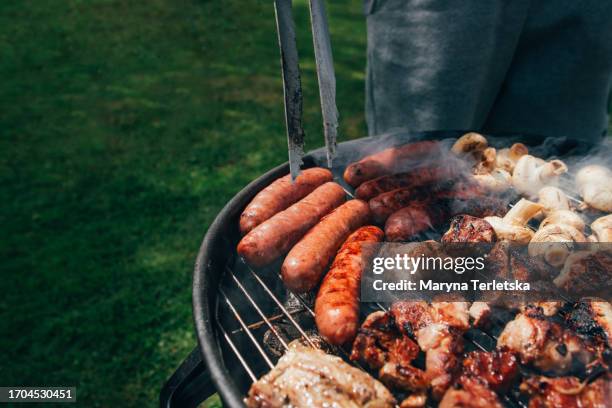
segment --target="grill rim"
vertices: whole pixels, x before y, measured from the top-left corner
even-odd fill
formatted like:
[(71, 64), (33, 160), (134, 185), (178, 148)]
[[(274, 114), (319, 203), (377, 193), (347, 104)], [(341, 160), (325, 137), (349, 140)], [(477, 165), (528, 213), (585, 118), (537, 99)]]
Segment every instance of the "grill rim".
[[(238, 218), (242, 210), (255, 195), (274, 180), (289, 173), (289, 163), (285, 162), (264, 173), (235, 194), (220, 211), (208, 229), (199, 248), (193, 272), (192, 299), (193, 315), (198, 346), (211, 379), (225, 406), (232, 407), (245, 407), (242, 394), (232, 379), (231, 373), (226, 368), (216, 324), (216, 307), (219, 296), (218, 288), (227, 262), (235, 256), (235, 245), (224, 238), (230, 228), (237, 227), (231, 222)], [(443, 131), (417, 132), (403, 130), (392, 133), (405, 135), (409, 140), (398, 140), (387, 147), (404, 143), (408, 141), (443, 139), (462, 135), (467, 131)], [(546, 138), (538, 135), (497, 133), (493, 135), (483, 133), (490, 142), (499, 137), (507, 142), (522, 141), (529, 146), (539, 146)], [(342, 157), (342, 150), (348, 151), (347, 160), (353, 160), (356, 151), (355, 147), (361, 143), (370, 144), (382, 140), (378, 137), (366, 137), (339, 143), (337, 156)], [(304, 163), (303, 168), (315, 166), (325, 154), (324, 147), (308, 152), (303, 159)], [(590, 146), (584, 144), (580, 146), (576, 140), (566, 140), (555, 149), (558, 156), (578, 147), (578, 150), (589, 150)], [(338, 166), (343, 168), (346, 163), (337, 160), (334, 167)]]
[[(222, 354), (217, 331), (213, 326), (216, 320), (215, 308), (218, 298), (218, 293), (217, 289), (226, 264), (229, 258), (226, 254), (231, 254), (235, 250), (217, 252), (219, 246), (224, 244), (223, 234), (231, 225), (231, 221), (237, 217), (244, 207), (253, 197), (273, 180), (288, 173), (289, 169), (289, 163), (283, 163), (260, 176), (237, 193), (221, 210), (207, 231), (200, 247), (193, 272), (192, 305), (198, 345), (211, 378), (225, 405), (229, 407), (244, 407), (243, 396), (231, 379), (231, 375), (226, 369)], [(304, 157), (304, 167), (311, 167), (314, 163), (312, 156), (313, 152), (319, 152), (323, 149), (318, 149)]]

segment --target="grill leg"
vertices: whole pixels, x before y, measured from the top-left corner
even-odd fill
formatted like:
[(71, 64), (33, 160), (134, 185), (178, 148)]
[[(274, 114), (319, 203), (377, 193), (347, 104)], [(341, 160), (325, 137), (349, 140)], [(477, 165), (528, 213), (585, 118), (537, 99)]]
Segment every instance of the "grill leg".
[(201, 351), (197, 346), (182, 363), (171, 377), (167, 381), (164, 385), (160, 393), (160, 408), (192, 407), (196, 407), (203, 401), (216, 392), (214, 385), (202, 359)]

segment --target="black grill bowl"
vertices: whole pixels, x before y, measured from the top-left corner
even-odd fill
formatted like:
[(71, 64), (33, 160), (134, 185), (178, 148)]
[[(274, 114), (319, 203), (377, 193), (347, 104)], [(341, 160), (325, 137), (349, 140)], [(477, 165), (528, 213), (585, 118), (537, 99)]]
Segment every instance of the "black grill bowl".
[[(221, 279), (228, 264), (236, 259), (236, 245), (239, 240), (238, 221), (240, 214), (249, 201), (260, 191), (274, 180), (290, 172), (286, 163), (269, 171), (248, 185), (234, 196), (221, 211), (209, 228), (200, 247), (193, 275), (193, 311), (198, 344), (163, 387), (160, 394), (160, 407), (194, 407), (217, 391), (227, 407), (244, 407), (243, 401), (245, 389), (251, 381), (242, 367), (237, 365), (226, 342), (219, 340), (220, 334), (216, 324), (218, 299)], [(413, 132), (400, 131), (373, 138), (364, 138), (338, 144), (338, 155), (333, 168), (336, 181), (342, 183), (342, 171), (346, 164), (359, 158), (366, 151), (372, 151), (416, 140), (455, 138), (466, 132), (462, 131), (434, 132)], [(543, 137), (520, 135), (502, 135), (498, 137), (488, 137), (494, 146), (496, 140), (506, 146), (518, 140), (529, 145), (545, 146), (546, 155), (583, 154), (591, 147), (573, 141), (563, 140), (545, 141)], [(325, 164), (325, 150), (319, 149), (305, 155), (303, 168)], [(536, 155), (539, 149), (535, 148)]]

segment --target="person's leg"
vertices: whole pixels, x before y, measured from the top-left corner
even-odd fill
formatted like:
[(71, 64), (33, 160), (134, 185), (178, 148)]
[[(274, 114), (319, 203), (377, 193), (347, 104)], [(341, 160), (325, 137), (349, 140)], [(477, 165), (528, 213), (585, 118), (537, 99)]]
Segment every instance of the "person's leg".
[(368, 36), (368, 61), (366, 87), (366, 114), (370, 136), (400, 127), (416, 130), (438, 130), (479, 129), (483, 124), (499, 90), (512, 59), (526, 18), (530, 0), (467, 0), (459, 1), (437, 0), (366, 0)]
[(513, 61), (505, 82), (484, 127), (485, 132), (499, 132), (516, 131), (546, 136), (575, 138), (593, 141), (599, 140), (607, 130), (608, 124), (607, 112), (612, 76), (612, 2), (599, 0), (539, 0), (534, 1)]

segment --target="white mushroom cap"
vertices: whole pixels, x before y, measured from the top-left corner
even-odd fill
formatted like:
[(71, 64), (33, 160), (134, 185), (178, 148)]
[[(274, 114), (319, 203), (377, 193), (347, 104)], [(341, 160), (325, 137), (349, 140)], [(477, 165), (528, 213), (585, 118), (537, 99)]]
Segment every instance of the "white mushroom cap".
[(511, 175), (506, 171), (502, 169), (493, 169), (490, 173), (482, 174), (476, 174), (472, 177), (483, 187), (488, 190), (494, 192), (502, 192), (508, 190), (511, 186)]
[(548, 215), (541, 223), (539, 228), (545, 227), (549, 225), (556, 224), (568, 225), (573, 227), (579, 231), (584, 231), (585, 223), (582, 217), (578, 214), (572, 211), (568, 210), (555, 210), (548, 214)]
[(552, 186), (544, 186), (538, 193), (538, 203), (544, 207), (543, 211), (547, 215), (556, 210), (569, 210), (570, 208), (569, 201), (565, 193), (560, 189), (556, 187)]
[(509, 148), (500, 149), (497, 153), (496, 162), (496, 167), (505, 170), (510, 173), (512, 173), (516, 163), (520, 158), (528, 153), (528, 149), (524, 144), (520, 143), (515, 143)]
[(529, 243), (534, 234), (532, 230), (524, 226), (505, 223), (501, 217), (491, 216), (483, 218), (493, 227), (498, 239), (504, 241), (510, 241), (524, 244)]
[(543, 209), (542, 205), (523, 198), (518, 201), (506, 214), (503, 218), (503, 222), (514, 225), (524, 226), (533, 218)]
[(492, 147), (486, 147), (480, 155), (479, 162), (475, 165), (473, 170), (474, 174), (486, 174), (491, 172), (495, 168), (496, 158), (496, 149)]
[(576, 185), (579, 192), (588, 205), (596, 209), (607, 212), (612, 212), (612, 172), (606, 167), (599, 165), (589, 165), (582, 168), (576, 175)]
[(530, 256), (543, 256), (547, 263), (553, 266), (558, 267), (562, 266), (570, 253), (571, 246), (561, 245), (564, 243), (583, 242), (587, 242), (586, 237), (578, 230), (571, 225), (557, 224), (552, 224), (543, 227), (538, 230), (533, 237), (529, 245), (528, 252)]
[(591, 225), (591, 229), (596, 237), (598, 242), (612, 242), (612, 214), (607, 215), (596, 219)]
[(488, 147), (488, 143), (486, 139), (483, 135), (474, 132), (470, 132), (465, 134), (459, 138), (454, 144), (451, 149), (452, 152), (458, 155), (477, 152), (482, 152)]
[(529, 198), (535, 197), (542, 188), (548, 185), (556, 185), (559, 176), (567, 171), (567, 167), (561, 160), (552, 160), (547, 162), (542, 159), (529, 155), (523, 155), (517, 162), (512, 177), (513, 184), (516, 190), (521, 194)]

